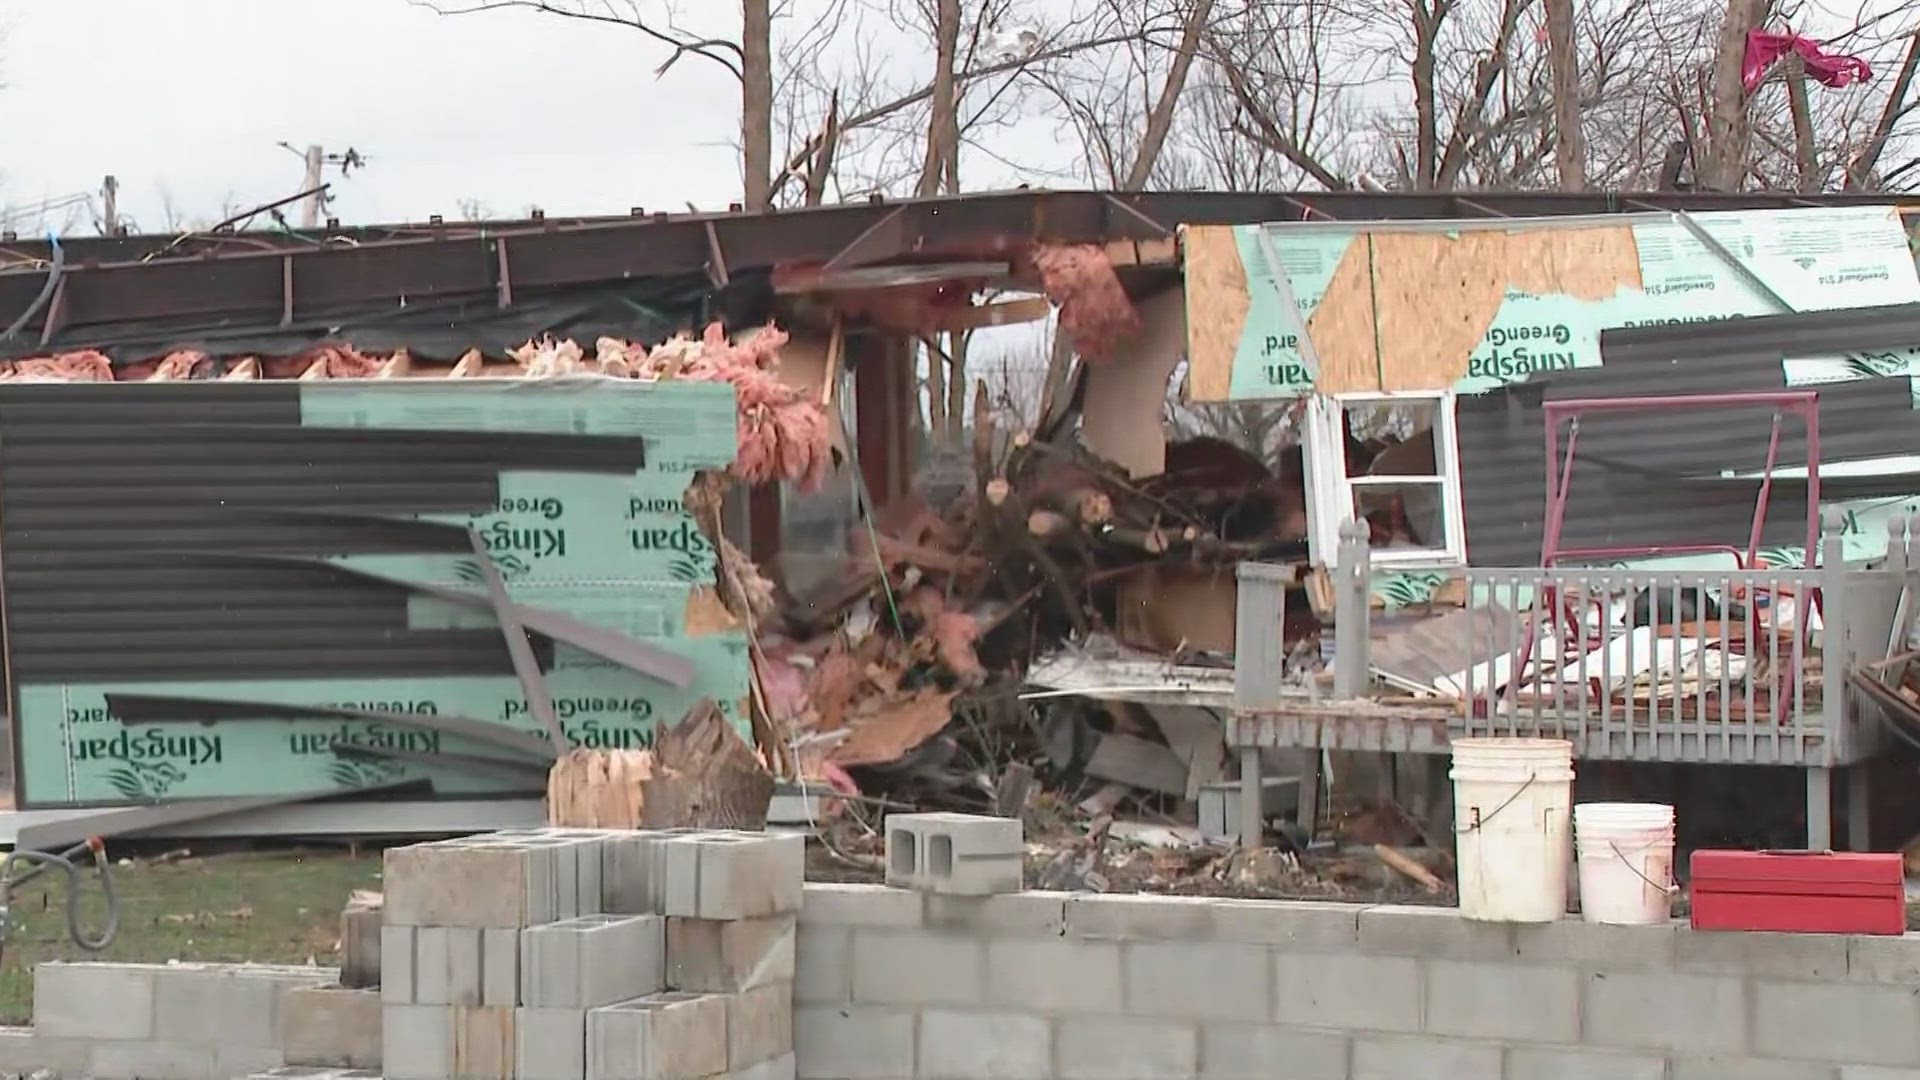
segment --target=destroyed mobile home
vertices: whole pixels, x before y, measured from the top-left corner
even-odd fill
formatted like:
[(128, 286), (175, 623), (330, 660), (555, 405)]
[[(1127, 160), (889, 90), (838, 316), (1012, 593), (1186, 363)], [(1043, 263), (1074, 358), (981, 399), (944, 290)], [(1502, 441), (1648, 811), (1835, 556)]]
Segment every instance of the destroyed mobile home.
[[(419, 275), (399, 315), (377, 277), (344, 277), (346, 247), (212, 257), (247, 292), (213, 296), (170, 258), (73, 270), (31, 321), (0, 386), (0, 500), (17, 794), (25, 806), (74, 808), (218, 801), (221, 812), (350, 792), (362, 799), (545, 795), (571, 825), (630, 825), (648, 817), (639, 792), (727, 773), (695, 800), (750, 802), (766, 776), (799, 783), (831, 826), (897, 803), (1088, 817), (1052, 880), (1088, 880), (1107, 836), (1262, 841), (1273, 818), (1362, 844), (1424, 890), (1432, 873), (1407, 857), (1447, 800), (1399, 811), (1372, 764), (1322, 771), (1330, 752), (1437, 754), (1460, 734), (1554, 733), (1588, 759), (1785, 764), (1808, 769), (1808, 831), (1822, 836), (1825, 784), (1877, 748), (1866, 710), (1913, 700), (1897, 669), (1909, 614), (1904, 537), (1886, 539), (1920, 482), (1901, 461), (1915, 420), (1908, 377), (1920, 292), (1899, 211), (1851, 199), (1812, 209), (1690, 195), (1671, 214), (1616, 201), (1513, 197), (1510, 219), (1461, 220), (1456, 200), (1240, 198), (1026, 194), (908, 204), (362, 240), (349, 254)], [(948, 417), (966, 480), (943, 488), (913, 464), (923, 362), (935, 387), (957, 370), (940, 337), (1045, 317), (1052, 308), (1079, 359), (1023, 414), (969, 382)], [(849, 489), (826, 574), (795, 572), (792, 517)], [(50, 275), (33, 265), (0, 276), (29, 302)], [(698, 733), (655, 748), (655, 727), (693, 713)], [(715, 724), (751, 735), (754, 763), (727, 753)], [(369, 482), (355, 460), (403, 464), (389, 481)], [(127, 495), (111, 512), (59, 490)], [(168, 445), (170, 468), (118, 464)], [(1265, 418), (1252, 427), (1186, 421), (1235, 413)], [(81, 629), (116, 635), (111, 655), (76, 638)], [(987, 290), (1025, 290), (1037, 299), (974, 301)], [(432, 260), (472, 246), (484, 264)], [(187, 634), (161, 611), (205, 616)]]

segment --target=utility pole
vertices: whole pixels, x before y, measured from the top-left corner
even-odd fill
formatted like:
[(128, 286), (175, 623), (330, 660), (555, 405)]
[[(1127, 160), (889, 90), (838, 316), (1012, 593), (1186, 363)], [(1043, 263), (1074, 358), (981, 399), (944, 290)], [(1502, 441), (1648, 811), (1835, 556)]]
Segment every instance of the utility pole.
[(302, 229), (314, 230), (319, 224), (324, 193), (320, 191), (325, 160), (323, 146), (314, 143), (305, 150), (305, 173), (301, 190), (311, 192), (302, 202)]
[(329, 165), (337, 167), (342, 177), (350, 176), (353, 170), (367, 166), (368, 159), (351, 146), (343, 153), (328, 154), (320, 144), (311, 144), (303, 152), (282, 140), (279, 146), (302, 157), (304, 165), (304, 174), (300, 191), (307, 193), (302, 199), (301, 228), (311, 230), (318, 227), (331, 199), (324, 187), (324, 172)]
[(114, 175), (107, 175), (104, 179), (102, 187), (102, 217), (101, 228), (102, 234), (109, 237), (118, 235), (119, 221), (117, 210), (118, 181)]

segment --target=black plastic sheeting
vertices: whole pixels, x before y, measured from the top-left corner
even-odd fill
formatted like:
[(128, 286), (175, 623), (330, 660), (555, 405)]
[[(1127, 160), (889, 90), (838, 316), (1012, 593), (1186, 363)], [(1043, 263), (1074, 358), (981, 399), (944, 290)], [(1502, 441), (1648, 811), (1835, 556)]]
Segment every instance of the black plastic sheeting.
[(514, 303), (502, 309), (494, 294), (403, 301), (397, 306), (360, 305), (342, 310), (300, 314), (290, 323), (199, 318), (66, 326), (43, 346), (34, 332), (0, 344), (0, 360), (87, 349), (101, 350), (117, 365), (129, 365), (178, 349), (198, 350), (217, 358), (293, 356), (321, 344), (349, 345), (364, 352), (379, 353), (404, 349), (417, 358), (451, 362), (475, 347), (491, 358), (543, 336), (574, 339), (591, 352), (592, 343), (603, 335), (654, 346), (681, 331), (696, 332), (716, 318), (732, 329), (764, 322), (772, 311), (773, 293), (768, 275), (743, 275), (718, 289), (702, 278), (662, 279), (514, 295)]

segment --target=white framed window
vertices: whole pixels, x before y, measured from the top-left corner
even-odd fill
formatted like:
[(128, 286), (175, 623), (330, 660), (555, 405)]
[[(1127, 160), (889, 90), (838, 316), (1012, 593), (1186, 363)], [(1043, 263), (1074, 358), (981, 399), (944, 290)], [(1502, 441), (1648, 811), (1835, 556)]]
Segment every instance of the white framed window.
[(1346, 519), (1367, 522), (1372, 532), (1373, 565), (1403, 569), (1460, 566), (1466, 557), (1454, 392), (1450, 391), (1406, 391), (1319, 395), (1309, 400), (1306, 412), (1304, 459), (1311, 558), (1317, 565), (1332, 566), (1336, 560), (1339, 527)]

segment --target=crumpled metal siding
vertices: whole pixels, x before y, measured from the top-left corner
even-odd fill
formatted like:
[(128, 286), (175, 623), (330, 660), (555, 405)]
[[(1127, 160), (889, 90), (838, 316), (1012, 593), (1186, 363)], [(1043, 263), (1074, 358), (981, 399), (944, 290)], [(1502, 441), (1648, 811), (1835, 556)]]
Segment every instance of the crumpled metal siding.
[(266, 564), (246, 557), (468, 551), (464, 530), (407, 520), (412, 514), (479, 512), (494, 507), (501, 470), (532, 469), (632, 472), (645, 457), (641, 438), (301, 428), (300, 383), (0, 384), (0, 584), (4, 585), (8, 661), (15, 680), (41, 682), (406, 675), (510, 674), (513, 667), (496, 629), (408, 629), (406, 592), (312, 566)]
[[(1601, 368), (1547, 374), (1483, 395), (1459, 399), (1459, 430), (1469, 561), (1476, 565), (1530, 565), (1538, 562), (1546, 508), (1543, 401), (1787, 390), (1782, 359), (1920, 346), (1920, 304), (1603, 331)], [(1563, 543), (1581, 546), (1628, 546), (1658, 543), (1725, 543), (1744, 548), (1759, 483), (1724, 475), (1760, 472), (1765, 463), (1772, 410), (1718, 408), (1583, 417)], [(1822, 465), (1920, 452), (1920, 423), (1908, 379), (1878, 377), (1799, 388), (1818, 390)], [(1763, 545), (1796, 545), (1804, 542), (1804, 485), (1775, 481)], [(1790, 418), (1781, 424), (1780, 466), (1806, 465), (1803, 426)], [(1850, 492), (1920, 490), (1918, 477), (1834, 485)]]

